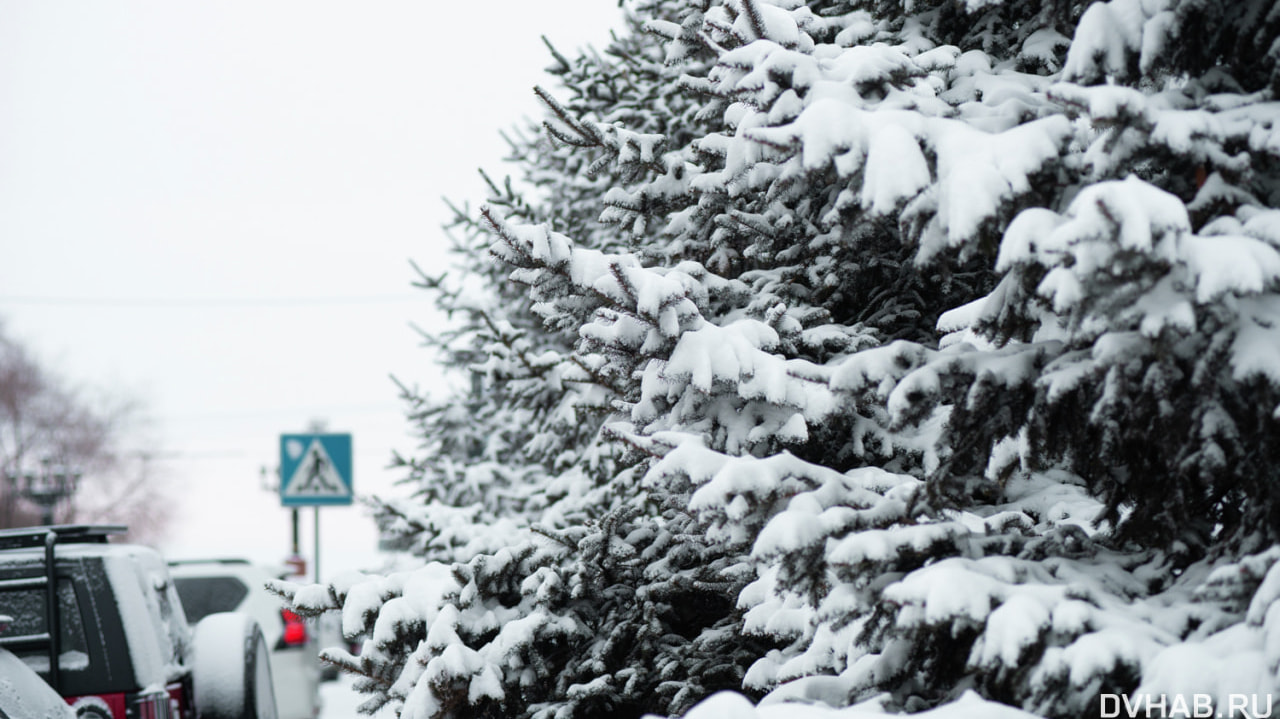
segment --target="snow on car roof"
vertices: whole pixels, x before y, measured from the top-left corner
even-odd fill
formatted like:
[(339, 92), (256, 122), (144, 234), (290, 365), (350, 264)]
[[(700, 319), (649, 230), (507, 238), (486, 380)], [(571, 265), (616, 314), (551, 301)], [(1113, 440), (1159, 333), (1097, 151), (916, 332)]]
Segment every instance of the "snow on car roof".
[[(128, 558), (149, 555), (159, 556), (158, 552), (152, 548), (141, 545), (97, 543), (83, 543), (68, 542), (57, 544), (55, 550), (56, 557), (121, 557)], [(0, 564), (16, 564), (34, 560), (43, 561), (44, 555), (44, 547), (33, 547), (35, 548), (0, 549)]]

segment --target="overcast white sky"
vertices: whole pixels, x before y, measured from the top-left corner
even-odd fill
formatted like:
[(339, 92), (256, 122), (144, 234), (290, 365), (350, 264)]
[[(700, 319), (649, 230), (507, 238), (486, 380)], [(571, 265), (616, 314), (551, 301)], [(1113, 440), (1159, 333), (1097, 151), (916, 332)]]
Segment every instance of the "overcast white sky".
[[(313, 417), (354, 435), (356, 492), (386, 491), (396, 475), (384, 469), (392, 449), (413, 447), (389, 374), (426, 387), (439, 385), (439, 373), (409, 325), (434, 323), (428, 299), (411, 288), (410, 258), (430, 271), (443, 266), (443, 197), (482, 201), (479, 166), (501, 176), (502, 131), (538, 112), (530, 88), (549, 83), (543, 33), (564, 51), (605, 42), (622, 15), (614, 0), (490, 0), (486, 2), (262, 0), (186, 2), (4, 0), (0, 10), (0, 315), (10, 332), (72, 380), (143, 400), (162, 456), (155, 464), (179, 497), (171, 555), (241, 555), (278, 562), (288, 548), (288, 517), (275, 496), (259, 489), (259, 468), (276, 464), (278, 434), (303, 431)], [(373, 559), (374, 528), (358, 509), (323, 509), (323, 569), (355, 568)]]

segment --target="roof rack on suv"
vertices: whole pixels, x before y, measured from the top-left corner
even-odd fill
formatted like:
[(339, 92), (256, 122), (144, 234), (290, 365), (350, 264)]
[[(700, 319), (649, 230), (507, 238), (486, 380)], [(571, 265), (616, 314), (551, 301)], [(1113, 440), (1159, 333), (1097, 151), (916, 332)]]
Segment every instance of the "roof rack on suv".
[(12, 646), (47, 646), (49, 655), (49, 672), (48, 683), (55, 689), (59, 689), (59, 659), (61, 652), (60, 622), (55, 569), (55, 546), (59, 543), (106, 543), (109, 536), (123, 534), (128, 528), (122, 525), (57, 525), (16, 529), (0, 530), (0, 550), (44, 547), (44, 576), (0, 580), (0, 589), (18, 589), (43, 588), (45, 595), (45, 632), (0, 639), (0, 648)]
[(53, 533), (55, 543), (105, 543), (109, 536), (127, 533), (127, 527), (123, 525), (54, 525), (0, 530), (0, 550), (43, 546), (49, 534)]

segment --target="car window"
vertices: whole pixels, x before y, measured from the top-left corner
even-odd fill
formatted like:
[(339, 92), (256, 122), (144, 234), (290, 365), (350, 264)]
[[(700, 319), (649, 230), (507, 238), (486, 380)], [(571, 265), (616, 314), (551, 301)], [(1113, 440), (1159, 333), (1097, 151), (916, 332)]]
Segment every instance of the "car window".
[(189, 624), (195, 624), (209, 614), (235, 610), (249, 594), (249, 587), (236, 577), (175, 577), (173, 581), (180, 597)]
[[(58, 592), (61, 651), (59, 666), (62, 671), (81, 671), (89, 668), (90, 661), (81, 610), (71, 581), (65, 578), (58, 581)], [(0, 638), (40, 634), (46, 632), (45, 601), (45, 590), (41, 588), (0, 590), (0, 614), (7, 615), (13, 619), (6, 629), (0, 632)], [(33, 670), (46, 674), (49, 667), (47, 648), (42, 647), (22, 647), (13, 651)]]

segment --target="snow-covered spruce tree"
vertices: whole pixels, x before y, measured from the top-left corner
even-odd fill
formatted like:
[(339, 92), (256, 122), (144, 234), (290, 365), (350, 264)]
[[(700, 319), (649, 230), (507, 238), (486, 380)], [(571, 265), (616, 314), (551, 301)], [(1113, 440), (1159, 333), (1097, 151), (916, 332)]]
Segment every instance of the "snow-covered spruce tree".
[[(422, 484), (425, 504), (385, 503), (388, 525), (413, 536), (426, 557), (462, 561), (451, 576), (458, 590), (445, 595), (460, 613), (430, 624), (436, 633), (475, 648), (495, 668), (485, 672), (456, 664), (457, 646), (425, 669), (418, 660), (446, 647), (431, 637), (411, 595), (418, 584), (391, 578), (369, 597), (367, 584), (321, 597), (345, 600), (353, 632), (371, 630), (373, 643), (358, 659), (341, 659), (366, 677), (361, 686), (375, 694), (374, 701), (403, 701), (410, 712), (589, 715), (610, 711), (622, 716), (677, 711), (718, 688), (739, 688), (744, 670), (763, 650), (757, 640), (742, 641), (734, 629), (736, 593), (748, 576), (724, 572), (734, 562), (701, 532), (682, 502), (644, 495), (629, 468), (647, 454), (598, 435), (603, 414), (618, 396), (634, 394), (629, 369), (573, 349), (579, 328), (606, 304), (596, 293), (551, 275), (576, 295), (553, 311), (512, 301), (506, 277), (512, 266), (488, 264), (487, 246), (506, 224), (496, 213), (456, 229), (464, 277), (423, 280), (439, 289), (440, 304), (462, 322), (442, 343), (459, 365), (476, 374), (479, 392), (462, 396), (454, 407), (417, 406), (429, 455), (407, 462)], [(638, 32), (615, 43), (606, 55), (553, 66), (577, 92), (562, 99), (542, 92), (549, 107), (551, 141), (513, 145), (518, 161), (531, 163), (525, 176), (534, 196), (551, 176), (563, 178), (545, 202), (530, 202), (502, 187), (491, 204), (507, 217), (577, 227), (585, 237), (597, 231), (600, 197), (610, 187), (651, 172), (659, 135), (630, 130), (614, 117), (621, 113), (643, 129), (697, 127), (687, 116), (700, 107), (698, 98), (671, 91), (677, 71), (665, 64), (667, 50)], [(507, 535), (493, 522), (535, 524), (537, 531), (499, 550)], [(621, 311), (638, 311), (624, 293), (614, 297)], [(601, 239), (618, 235), (610, 228), (598, 230)]]
[[(839, 682), (800, 680), (784, 691), (839, 701), (886, 689), (906, 708), (947, 699), (965, 686), (1051, 715), (1078, 716), (1103, 693), (1135, 689), (1271, 692), (1276, 664), (1263, 650), (1270, 591), (1259, 593), (1247, 625), (1241, 612), (1271, 563), (1268, 552), (1207, 575), (1223, 555), (1261, 551), (1277, 539), (1270, 484), (1279, 396), (1274, 321), (1277, 275), (1274, 156), (1269, 129), (1277, 111), (1264, 87), (1222, 94), (1220, 67), (1208, 78), (1188, 77), (1194, 63), (1176, 64), (1173, 36), (1201, 30), (1203, 7), (1111, 2), (1086, 9), (1065, 57), (1042, 52), (1060, 46), (1055, 28), (1026, 23), (1018, 57), (956, 51), (947, 84), (914, 89), (957, 105), (930, 118), (918, 109), (893, 120), (912, 135), (894, 154), (899, 172), (913, 152), (933, 150), (899, 215), (927, 264), (935, 254), (978, 252), (993, 233), (999, 242), (993, 268), (1004, 276), (992, 294), (942, 315), (941, 327), (960, 331), (937, 347), (893, 346), (852, 355), (831, 374), (828, 386), (843, 391), (881, 388), (891, 428), (939, 427), (917, 499), (933, 506), (924, 516), (888, 515), (879, 503), (834, 498), (853, 472), (800, 495), (755, 538), (755, 557), (774, 564), (742, 598), (752, 609), (747, 630), (776, 635), (780, 616), (808, 601), (817, 611), (789, 628), (798, 644), (758, 664), (748, 681), (762, 686), (823, 672), (839, 674)], [(878, 142), (893, 137), (860, 107), (863, 94), (835, 109), (824, 95), (784, 123), (737, 134), (735, 140), (792, 150), (791, 167), (849, 162), (865, 197), (896, 176), (875, 177)], [(722, 506), (737, 500), (733, 484), (711, 482), (695, 500)], [(909, 368), (891, 382), (871, 363), (887, 350)], [(825, 583), (798, 583), (794, 566), (813, 567), (815, 556), (826, 559)], [(920, 76), (941, 48), (925, 44), (912, 60)], [(899, 27), (914, 32), (938, 26), (927, 10)], [(1229, 669), (1220, 662), (1225, 646), (1236, 640), (1244, 660)], [(1234, 576), (1231, 602), (1208, 602)], [(876, 115), (907, 102), (883, 93)], [(1135, 88), (1089, 85), (1103, 78), (1134, 83)], [(843, 142), (825, 140), (834, 126), (847, 133)], [(1201, 667), (1194, 682), (1179, 663)], [(1102, 503), (1092, 512), (1082, 488)], [(966, 37), (951, 20), (951, 37)]]
[[(453, 276), (423, 277), (420, 285), (436, 292), (436, 306), (456, 322), (452, 328), (427, 336), (428, 344), (440, 349), (443, 364), (471, 375), (464, 395), (432, 403), (409, 387), (403, 392), (424, 445), (418, 458), (396, 458), (419, 491), (409, 502), (375, 501), (382, 531), (423, 543), (418, 547), (427, 558), (467, 557), (487, 545), (468, 529), (494, 522), (504, 523), (525, 510), (538, 521), (558, 525), (545, 515), (547, 491), (542, 483), (570, 468), (575, 474), (588, 465), (602, 477), (611, 476), (610, 450), (589, 449), (603, 418), (611, 409), (608, 387), (578, 383), (565, 387), (562, 379), (576, 340), (577, 317), (558, 327), (547, 326), (529, 307), (523, 286), (508, 281), (509, 266), (491, 261), (489, 228), (466, 206), (456, 208), (450, 234), (455, 265)], [(685, 66), (714, 57), (697, 43), (663, 49), (639, 30), (615, 38), (602, 57), (592, 51), (574, 63), (549, 44), (553, 63), (546, 69), (564, 87), (564, 98), (538, 87), (534, 90), (548, 106), (548, 122), (507, 138), (522, 180), (519, 191), (508, 182), (492, 183), (488, 205), (510, 220), (572, 228), (578, 241), (602, 248), (645, 248), (658, 230), (634, 222), (622, 232), (600, 220), (602, 195), (653, 168), (656, 143), (685, 142), (712, 129), (719, 119), (695, 117), (705, 107), (701, 99), (679, 91), (670, 63), (678, 60)], [(674, 15), (682, 10), (651, 2), (639, 10), (647, 16)], [(549, 490), (552, 499), (571, 492), (563, 477)]]
[(1280, 406), (1280, 244), (1275, 44), (1280, 15), (1269, 3), (1200, 0), (835, 2), (670, 0), (634, 3), (635, 23), (602, 54), (554, 61), (564, 88), (538, 91), (549, 109), (545, 137), (512, 142), (528, 190), (495, 187), (494, 202), (459, 229), (464, 278), (430, 283), (461, 323), (444, 341), (452, 363), (477, 374), (480, 391), (420, 412), (425, 451), (407, 462), (425, 494), (386, 509), (426, 558), (453, 561), (414, 572), (286, 591), (300, 611), (342, 610), (347, 635), (367, 638), (361, 657), (332, 653), (379, 703), (401, 703), (410, 717), (675, 714), (719, 687), (838, 706), (871, 699), (884, 708), (913, 710), (957, 700), (968, 690), (1051, 717), (1085, 716), (1106, 692), (1212, 694), (1276, 692), (1280, 660), (1280, 544), (1272, 487)]

